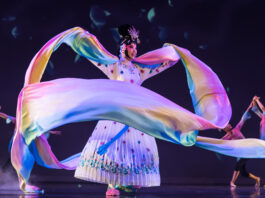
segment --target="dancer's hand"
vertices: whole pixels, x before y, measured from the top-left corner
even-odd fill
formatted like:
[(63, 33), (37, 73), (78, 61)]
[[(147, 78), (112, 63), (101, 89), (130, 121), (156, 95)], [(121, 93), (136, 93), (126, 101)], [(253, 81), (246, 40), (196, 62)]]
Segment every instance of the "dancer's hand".
[(49, 131), (50, 134), (59, 135), (63, 134), (62, 133), (61, 131)]
[(256, 101), (260, 99), (260, 97), (256, 96), (254, 96), (253, 99), (253, 101)]

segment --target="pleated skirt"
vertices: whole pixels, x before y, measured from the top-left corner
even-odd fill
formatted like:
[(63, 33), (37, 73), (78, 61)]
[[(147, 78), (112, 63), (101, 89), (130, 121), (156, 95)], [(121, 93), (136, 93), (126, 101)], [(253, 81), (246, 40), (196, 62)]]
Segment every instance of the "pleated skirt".
[(114, 121), (99, 121), (87, 143), (83, 150), (79, 164), (75, 172), (75, 177), (81, 179), (94, 182), (116, 185), (138, 185), (143, 187), (156, 186), (160, 186), (159, 159), (157, 146), (154, 138), (136, 129), (129, 127), (127, 131), (117, 140), (109, 146), (107, 152), (103, 155), (99, 155), (97, 152), (100, 146), (110, 141), (119, 131), (123, 129), (124, 125)]

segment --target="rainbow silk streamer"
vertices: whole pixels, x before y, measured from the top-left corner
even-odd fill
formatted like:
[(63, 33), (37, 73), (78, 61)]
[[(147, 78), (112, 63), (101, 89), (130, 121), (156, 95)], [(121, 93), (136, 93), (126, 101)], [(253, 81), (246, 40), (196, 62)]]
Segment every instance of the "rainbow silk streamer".
[[(106, 65), (115, 63), (120, 60), (108, 52), (99, 42), (96, 37), (81, 28), (77, 27), (66, 31), (56, 36), (45, 44), (32, 60), (26, 73), (24, 86), (19, 95), (17, 106), (17, 120), (11, 155), (12, 163), (20, 178), (27, 182), (35, 161), (42, 166), (53, 168), (76, 169), (80, 154), (72, 156), (63, 161), (59, 161), (53, 153), (45, 137), (44, 133), (56, 127), (69, 123), (97, 120), (113, 120), (137, 129), (157, 138), (177, 144), (188, 146), (196, 145), (202, 148), (232, 156), (236, 156), (240, 151), (244, 157), (265, 157), (265, 153), (257, 152), (253, 149), (253, 144), (247, 146), (239, 141), (233, 141), (232, 147), (235, 151), (229, 152), (231, 144), (224, 140), (220, 141), (197, 136), (199, 130), (219, 128), (224, 128), (230, 120), (231, 114), (230, 102), (222, 85), (216, 74), (205, 64), (194, 56), (187, 50), (171, 44), (166, 44), (161, 48), (147, 53), (137, 58), (133, 62), (140, 68), (155, 68), (167, 61), (173, 66), (180, 57), (186, 70), (188, 83), (195, 112), (193, 113), (152, 91), (134, 84), (119, 81), (99, 79), (90, 80), (71, 78), (57, 79), (52, 81), (40, 82), (44, 71), (51, 55), (62, 43), (66, 43), (76, 52), (90, 61)], [(265, 148), (262, 141), (258, 146), (261, 150)], [(247, 148), (249, 152), (244, 153)]]

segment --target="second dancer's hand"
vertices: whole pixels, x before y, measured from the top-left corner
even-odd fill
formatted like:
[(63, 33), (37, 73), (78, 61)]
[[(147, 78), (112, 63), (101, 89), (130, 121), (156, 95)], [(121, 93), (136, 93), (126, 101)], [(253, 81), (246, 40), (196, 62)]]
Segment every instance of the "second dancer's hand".
[(50, 134), (59, 135), (63, 134), (62, 133), (61, 131), (49, 131)]

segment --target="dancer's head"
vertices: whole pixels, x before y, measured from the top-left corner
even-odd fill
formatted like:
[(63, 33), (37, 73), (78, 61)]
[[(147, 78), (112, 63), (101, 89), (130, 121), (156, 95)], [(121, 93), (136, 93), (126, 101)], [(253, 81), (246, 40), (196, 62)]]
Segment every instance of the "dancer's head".
[(226, 132), (230, 132), (232, 129), (232, 127), (230, 123), (228, 123), (225, 128), (222, 129)]
[(133, 26), (126, 24), (124, 25), (122, 25), (118, 28), (121, 39), (120, 54), (120, 58), (125, 58), (131, 60), (135, 58), (137, 54), (137, 44), (141, 43), (140, 42), (139, 38), (139, 31), (136, 30)]
[(125, 55), (130, 59), (134, 59), (136, 57), (137, 53), (137, 45), (134, 43), (132, 43), (126, 46), (126, 48)]

